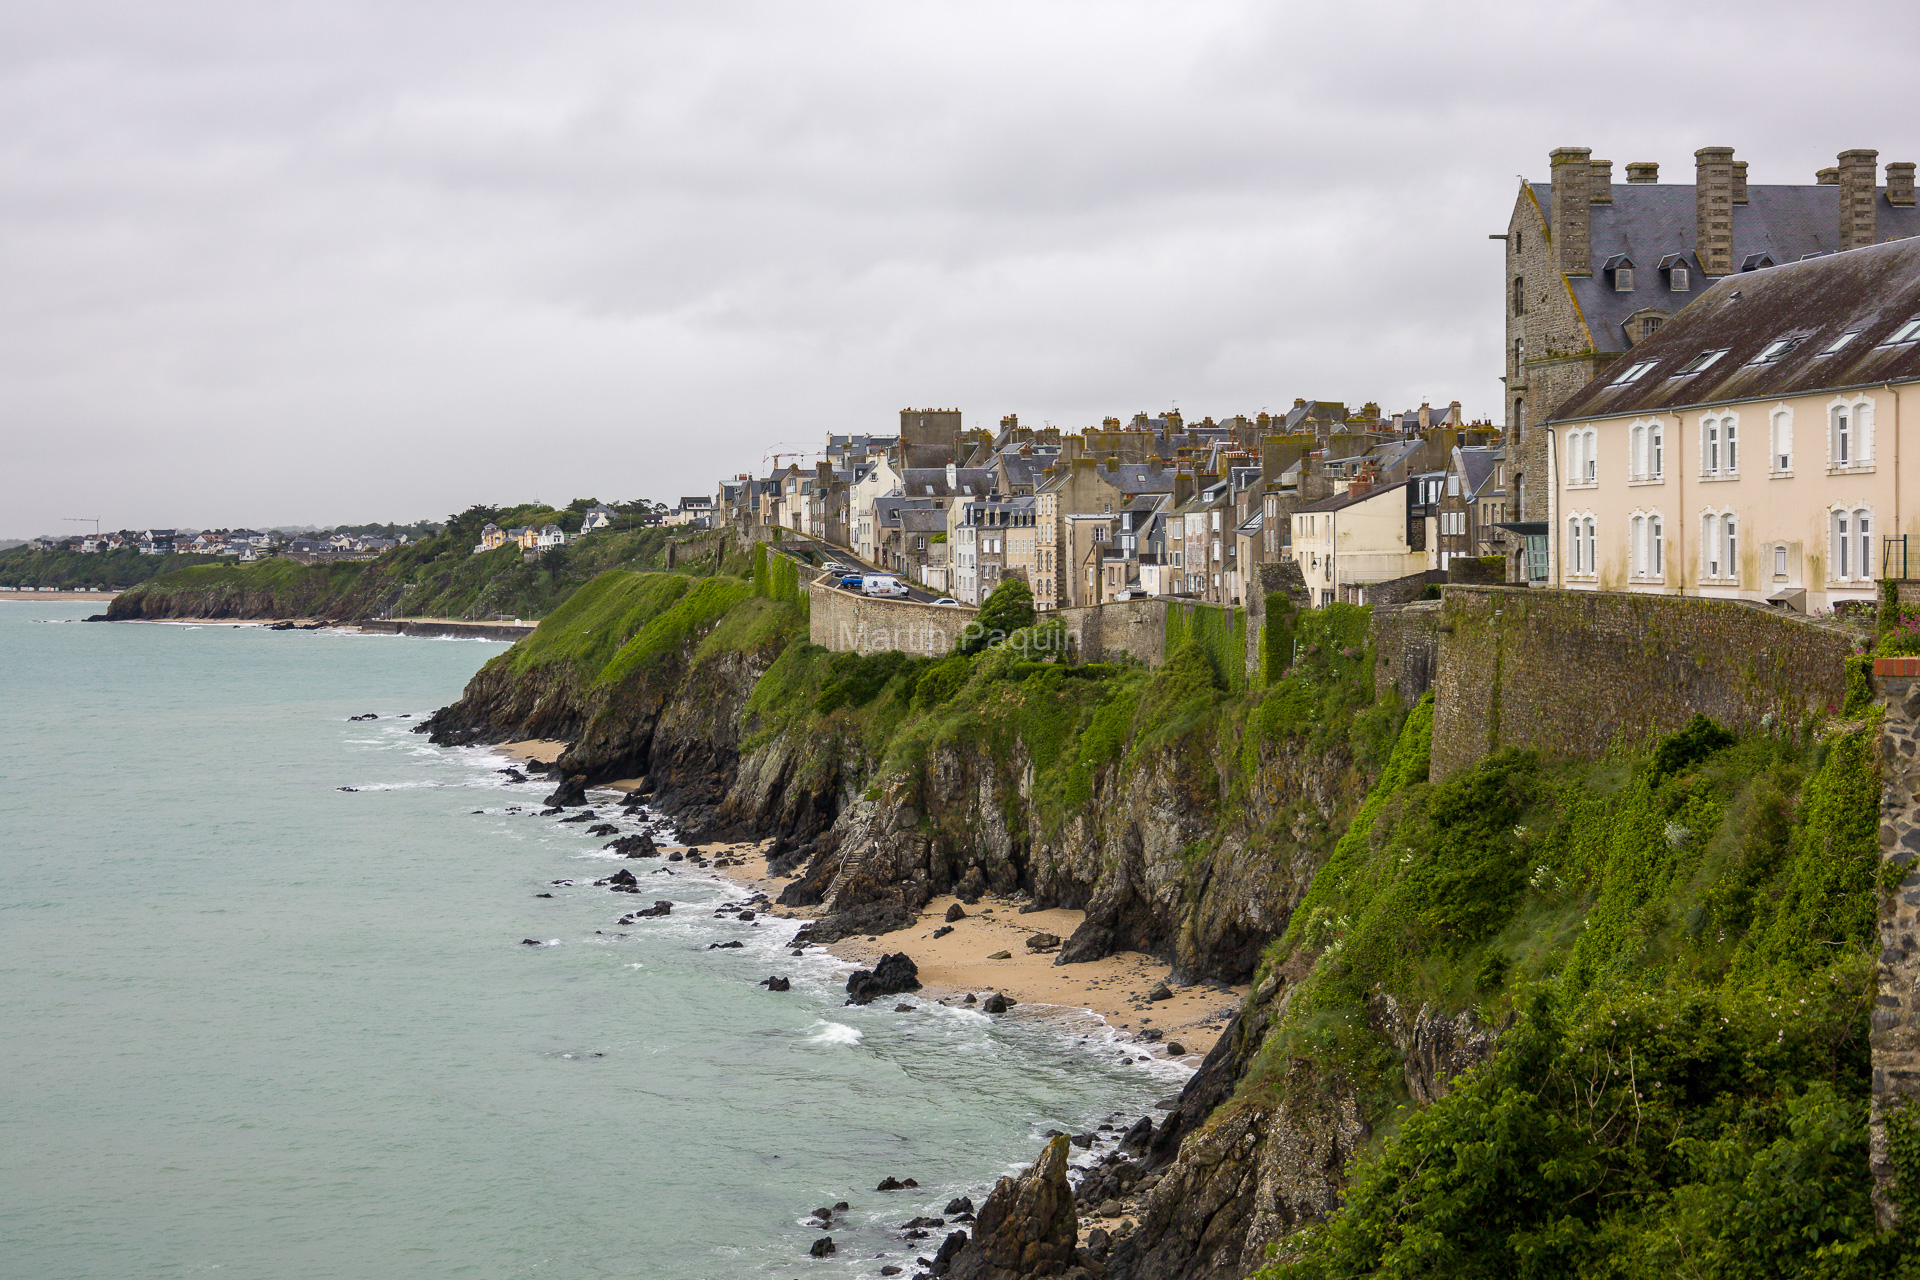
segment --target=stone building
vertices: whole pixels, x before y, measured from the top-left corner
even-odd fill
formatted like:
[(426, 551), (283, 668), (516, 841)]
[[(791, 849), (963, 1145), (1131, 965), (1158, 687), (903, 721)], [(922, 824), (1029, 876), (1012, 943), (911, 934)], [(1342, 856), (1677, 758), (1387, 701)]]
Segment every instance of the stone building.
[(1629, 163), (1624, 184), (1613, 182), (1612, 161), (1594, 160), (1588, 148), (1564, 147), (1550, 153), (1550, 180), (1521, 182), (1504, 239), (1505, 404), (1512, 504), (1520, 521), (1544, 522), (1547, 502), (1545, 436), (1532, 427), (1551, 418), (1565, 401), (1661, 326), (1716, 279), (1920, 233), (1912, 163), (1889, 163), (1879, 186), (1875, 150), (1848, 150), (1811, 185), (1753, 185), (1730, 147), (1701, 147), (1691, 183), (1661, 183), (1654, 162)]

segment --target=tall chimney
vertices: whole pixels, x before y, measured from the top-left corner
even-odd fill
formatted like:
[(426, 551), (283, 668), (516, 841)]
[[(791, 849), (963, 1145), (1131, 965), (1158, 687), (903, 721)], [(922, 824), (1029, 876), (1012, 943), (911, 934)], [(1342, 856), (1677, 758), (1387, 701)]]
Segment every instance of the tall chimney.
[(1696, 150), (1696, 252), (1706, 276), (1728, 275), (1732, 272), (1732, 147), (1708, 147)]
[(1916, 205), (1915, 190), (1915, 164), (1911, 162), (1889, 162), (1885, 167), (1888, 204), (1898, 206), (1912, 206)]
[(1877, 151), (1870, 149), (1853, 149), (1839, 153), (1839, 246), (1842, 250), (1873, 245), (1876, 239), (1877, 189)]
[(1591, 178), (1590, 201), (1596, 203), (1612, 201), (1611, 186), (1611, 178), (1612, 162), (1608, 160), (1591, 160)]
[(1629, 184), (1656, 184), (1659, 179), (1658, 175), (1659, 167), (1657, 162), (1631, 162), (1625, 166)]
[(1590, 221), (1591, 151), (1587, 148), (1560, 148), (1551, 152), (1552, 236), (1560, 272), (1571, 275), (1590, 275)]
[(1838, 185), (1840, 180), (1838, 168), (1825, 168), (1816, 171), (1816, 182), (1820, 185)]
[(1731, 197), (1733, 204), (1742, 205), (1749, 203), (1747, 174), (1748, 161), (1733, 161), (1732, 168)]

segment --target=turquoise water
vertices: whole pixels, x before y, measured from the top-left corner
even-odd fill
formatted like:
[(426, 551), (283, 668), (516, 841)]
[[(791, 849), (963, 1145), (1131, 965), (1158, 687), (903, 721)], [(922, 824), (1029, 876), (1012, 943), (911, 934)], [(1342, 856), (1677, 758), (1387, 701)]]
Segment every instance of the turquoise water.
[[(917, 1001), (921, 1014), (840, 1007), (846, 969), (781, 951), (792, 924), (744, 925), (706, 910), (740, 892), (698, 876), (648, 876), (654, 861), (623, 862), (645, 881), (640, 898), (548, 884), (613, 871), (581, 828), (505, 810), (545, 791), (505, 783), (490, 752), (433, 748), (407, 728), (457, 693), (498, 644), (206, 626), (78, 623), (91, 605), (0, 603), (0, 1277), (850, 1277), (933, 1252), (890, 1228), (1033, 1158), (1045, 1128), (1082, 1129), (1119, 1110), (1132, 1119), (1181, 1082), (1178, 1067), (1117, 1066), (1096, 1022), (977, 1015)], [(850, 1201), (830, 1260), (808, 1258), (810, 1209)], [(615, 932), (620, 912), (659, 897), (676, 901), (675, 915)], [(918, 1179), (920, 1192), (873, 1193), (887, 1174)], [(772, 971), (794, 978), (785, 995), (753, 985)]]

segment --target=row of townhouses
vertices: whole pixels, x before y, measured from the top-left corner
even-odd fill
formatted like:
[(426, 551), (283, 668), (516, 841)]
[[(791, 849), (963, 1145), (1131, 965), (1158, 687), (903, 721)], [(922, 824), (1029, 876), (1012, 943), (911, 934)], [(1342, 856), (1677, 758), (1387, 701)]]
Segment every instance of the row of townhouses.
[(1728, 147), (1700, 148), (1691, 183), (1662, 183), (1654, 162), (1626, 164), (1623, 184), (1586, 148), (1554, 150), (1547, 181), (1522, 180), (1503, 240), (1504, 424), (1464, 421), (1458, 402), (1399, 413), (1302, 398), (1287, 413), (1186, 423), (1177, 411), (1068, 432), (1001, 419), (997, 431), (967, 430), (958, 409), (903, 410), (897, 435), (829, 435), (815, 464), (723, 480), (705, 516), (714, 525), (770, 526), (824, 541), (966, 603), (978, 603), (1009, 575), (1028, 581), (1042, 610), (1154, 595), (1241, 605), (1267, 563), (1294, 560), (1315, 602), (1366, 601), (1369, 587), (1476, 559), (1475, 573), (1530, 586), (1725, 595), (1813, 611), (1872, 596), (1874, 579), (1920, 571), (1901, 467), (1920, 469), (1920, 447), (1904, 447), (1903, 430), (1920, 419), (1903, 395), (1920, 377), (1920, 238), (1914, 165), (1851, 149), (1808, 184), (1758, 185)]

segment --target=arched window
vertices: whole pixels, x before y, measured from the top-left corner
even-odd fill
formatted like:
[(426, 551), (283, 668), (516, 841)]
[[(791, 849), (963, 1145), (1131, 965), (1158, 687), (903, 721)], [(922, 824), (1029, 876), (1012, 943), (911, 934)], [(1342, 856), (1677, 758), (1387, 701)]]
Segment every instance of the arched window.
[(1792, 409), (1787, 406), (1780, 406), (1773, 411), (1770, 418), (1770, 462), (1772, 471), (1776, 474), (1784, 474), (1792, 471)]
[(1709, 416), (1702, 419), (1701, 442), (1702, 455), (1701, 470), (1704, 475), (1713, 475), (1719, 471), (1721, 452), (1720, 424), (1718, 419)]
[(1701, 563), (1701, 575), (1703, 579), (1713, 579), (1719, 576), (1720, 565), (1717, 534), (1717, 516), (1710, 512), (1703, 515), (1701, 523), (1700, 553)]
[(1585, 547), (1585, 561), (1588, 574), (1597, 574), (1597, 560), (1596, 525), (1594, 517), (1589, 516), (1584, 519)]
[(1578, 518), (1571, 518), (1568, 523), (1568, 555), (1571, 573), (1577, 575), (1584, 573), (1580, 522)]
[(1517, 276), (1513, 279), (1512, 290), (1512, 311), (1515, 316), (1525, 313), (1525, 289), (1523, 277)]
[(1646, 477), (1646, 443), (1647, 427), (1642, 423), (1637, 422), (1632, 425), (1629, 435), (1630, 444), (1629, 465), (1629, 476), (1634, 479), (1640, 479)]
[(1590, 427), (1584, 434), (1584, 445), (1582, 453), (1584, 482), (1595, 483), (1597, 479), (1597, 431)]
[(1722, 420), (1724, 455), (1724, 473), (1733, 474), (1738, 472), (1737, 430), (1737, 417), (1728, 414)]
[(1853, 459), (1853, 426), (1850, 405), (1837, 405), (1830, 412), (1830, 460), (1833, 465), (1846, 467)]
[(1566, 436), (1567, 468), (1567, 482), (1570, 486), (1580, 484), (1582, 476), (1582, 468), (1580, 458), (1583, 435), (1577, 430), (1568, 432)]
[(1858, 545), (1855, 576), (1863, 580), (1872, 578), (1874, 570), (1871, 540), (1870, 513), (1863, 509), (1854, 512), (1854, 520)]
[(1629, 556), (1629, 572), (1631, 577), (1643, 577), (1646, 573), (1646, 520), (1644, 516), (1634, 515), (1630, 521)]
[(1656, 420), (1649, 426), (1650, 456), (1650, 476), (1655, 479), (1663, 477), (1663, 454), (1664, 426), (1662, 421)]
[(1663, 523), (1661, 517), (1654, 515), (1649, 519), (1650, 572), (1653, 577), (1663, 576), (1664, 571)]

